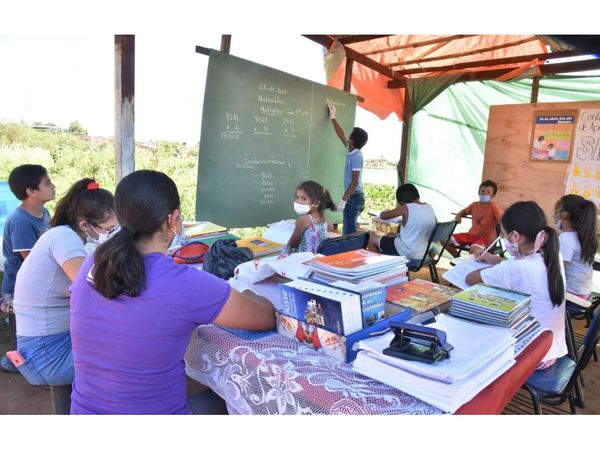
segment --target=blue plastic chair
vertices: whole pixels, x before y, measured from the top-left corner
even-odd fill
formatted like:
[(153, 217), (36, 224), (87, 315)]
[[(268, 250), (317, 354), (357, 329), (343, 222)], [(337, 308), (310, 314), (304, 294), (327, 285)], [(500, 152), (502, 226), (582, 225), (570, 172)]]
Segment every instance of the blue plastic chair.
[(524, 387), (531, 394), (535, 414), (542, 414), (541, 403), (552, 405), (559, 405), (568, 399), (572, 415), (576, 413), (576, 406), (584, 407), (583, 401), (576, 402), (575, 390), (577, 385), (579, 375), (587, 365), (600, 339), (600, 309), (595, 314), (578, 353), (576, 362), (568, 355), (561, 357), (551, 366), (544, 370), (536, 370), (528, 379)]
[(320, 244), (317, 250), (317, 253), (327, 256), (354, 250), (367, 248), (369, 237), (369, 233), (365, 231), (358, 231), (354, 233), (342, 236), (327, 239)]
[(16, 198), (10, 189), (7, 181), (0, 181), (0, 235), (3, 235), (4, 225), (8, 216), (18, 207), (21, 202)]

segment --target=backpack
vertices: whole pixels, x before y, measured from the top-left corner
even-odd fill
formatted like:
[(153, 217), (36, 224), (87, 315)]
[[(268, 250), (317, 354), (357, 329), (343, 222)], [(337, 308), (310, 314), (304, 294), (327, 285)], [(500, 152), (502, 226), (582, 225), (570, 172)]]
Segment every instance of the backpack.
[(191, 264), (202, 263), (209, 248), (209, 246), (201, 242), (189, 242), (177, 250), (173, 253), (172, 257), (175, 262), (179, 264)]
[(237, 247), (236, 239), (225, 239), (214, 242), (210, 247), (204, 258), (203, 270), (223, 279), (227, 280), (233, 276), (235, 268), (242, 263), (253, 260), (254, 256), (252, 250), (244, 247)]

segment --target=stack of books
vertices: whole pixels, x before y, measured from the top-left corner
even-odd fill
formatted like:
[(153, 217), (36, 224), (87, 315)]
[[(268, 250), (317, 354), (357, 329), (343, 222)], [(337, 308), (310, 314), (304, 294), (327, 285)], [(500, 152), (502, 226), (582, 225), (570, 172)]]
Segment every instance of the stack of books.
[(459, 292), (458, 289), (424, 280), (420, 279), (415, 279), (404, 283), (389, 286), (387, 290), (385, 310), (386, 316), (398, 313), (406, 309), (410, 309), (413, 315), (420, 314), (437, 307), (442, 312), (446, 312), (450, 305), (451, 297)]
[(209, 246), (217, 240), (228, 239), (238, 239), (238, 237), (232, 234), (228, 233), (228, 229), (222, 226), (206, 221), (202, 221), (198, 222), (184, 222), (184, 231), (185, 235), (190, 241), (201, 242)]
[(407, 258), (400, 256), (385, 255), (366, 250), (360, 249), (333, 255), (315, 258), (309, 263), (313, 271), (312, 276), (315, 280), (330, 284), (337, 281), (346, 281), (357, 285), (369, 281), (375, 281), (386, 286), (390, 286), (407, 281)]
[(406, 320), (411, 314), (407, 311), (387, 320), (383, 320), (386, 287), (377, 283), (363, 284), (360, 291), (354, 285), (341, 283), (336, 286), (326, 285), (305, 280), (293, 280), (295, 281), (280, 284), (281, 304), (276, 316), (277, 327), (279, 334), (289, 337), (318, 350), (322, 350), (331, 356), (346, 362), (353, 360), (357, 350), (354, 344), (360, 339), (368, 337), (373, 333), (379, 333), (386, 328), (389, 320)]
[(501, 375), (515, 363), (514, 354), (515, 340), (508, 329), (472, 323), (443, 314), (436, 317), (437, 321), (427, 326), (444, 331), (447, 336), (447, 342), (453, 346), (449, 358), (432, 364), (402, 359), (383, 354), (383, 350), (389, 346), (393, 336), (391, 332), (375, 338), (360, 341), (358, 354), (353, 364), (354, 370), (364, 375), (389, 385), (420, 399), (446, 412), (453, 413)]
[(510, 329), (513, 335), (517, 339), (517, 343), (535, 331), (540, 325), (530, 314), (530, 295), (520, 292), (480, 283), (453, 295), (449, 312), (451, 315), (475, 322), (503, 327)]
[(280, 243), (269, 240), (262, 237), (251, 237), (249, 238), (243, 239), (236, 241), (237, 247), (245, 247), (250, 249), (253, 251), (254, 257), (261, 257), (269, 255), (276, 253), (281, 253), (284, 247), (284, 245)]

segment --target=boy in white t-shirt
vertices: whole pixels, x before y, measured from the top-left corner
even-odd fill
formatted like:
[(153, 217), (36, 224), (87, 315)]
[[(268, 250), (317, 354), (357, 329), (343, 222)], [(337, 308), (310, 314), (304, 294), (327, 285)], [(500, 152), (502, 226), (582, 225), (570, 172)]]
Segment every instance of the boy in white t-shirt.
[(414, 184), (406, 183), (397, 188), (396, 197), (399, 206), (391, 210), (381, 211), (379, 218), (386, 220), (402, 216), (402, 221), (399, 233), (395, 236), (380, 236), (376, 233), (371, 232), (367, 249), (385, 254), (406, 256), (410, 260), (409, 265), (417, 265), (424, 256), (429, 238), (437, 222), (433, 208), (428, 204), (420, 201), (420, 195)]

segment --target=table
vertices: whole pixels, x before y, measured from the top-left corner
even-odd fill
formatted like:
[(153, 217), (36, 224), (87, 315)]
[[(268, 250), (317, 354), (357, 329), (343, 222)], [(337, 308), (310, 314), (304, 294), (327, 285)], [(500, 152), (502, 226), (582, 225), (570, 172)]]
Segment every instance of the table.
[(202, 325), (195, 330), (186, 353), (186, 373), (193, 379), (209, 387), (226, 401), (230, 413), (235, 414), (442, 414), (440, 410), (405, 393), (354, 372), (351, 365), (339, 361), (285, 337), (274, 334), (259, 340), (249, 341), (215, 325)]
[[(248, 340), (226, 329), (213, 325), (201, 325), (193, 332), (185, 357), (187, 375), (210, 388), (227, 402), (228, 409), (231, 414), (352, 414), (401, 414), (426, 415), (443, 414), (441, 410), (399, 390), (354, 372), (351, 363), (344, 363), (274, 332), (259, 334), (261, 338), (254, 340)], [(471, 414), (480, 413), (501, 412), (501, 406), (491, 409), (489, 398), (503, 393), (505, 399), (509, 392), (507, 403), (522, 383), (533, 371), (550, 346), (551, 340), (546, 337), (543, 342), (547, 347), (536, 352), (534, 356), (526, 351), (516, 358), (517, 363), (496, 381), (461, 408)], [(279, 300), (277, 282), (255, 284), (259, 294), (273, 300), (276, 308)], [(514, 380), (516, 376), (520, 377), (515, 387), (506, 380)]]

